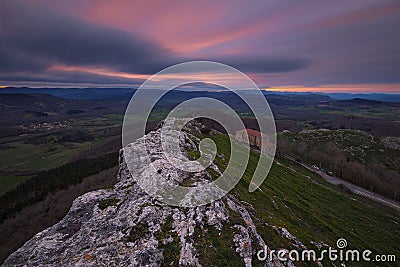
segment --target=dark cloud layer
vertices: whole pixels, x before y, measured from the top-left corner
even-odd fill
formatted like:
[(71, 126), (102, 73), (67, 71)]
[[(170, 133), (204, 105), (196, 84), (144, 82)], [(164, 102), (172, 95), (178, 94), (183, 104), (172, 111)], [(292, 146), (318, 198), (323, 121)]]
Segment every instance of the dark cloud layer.
[(65, 1), (41, 0), (2, 0), (0, 9), (0, 85), (16, 82), (37, 82), (119, 84), (135, 84), (140, 81), (137, 76), (112, 75), (118, 72), (133, 74), (152, 74), (174, 64), (192, 60), (210, 60), (228, 64), (260, 79), (260, 86), (346, 84), (400, 83), (400, 2), (396, 0), (335, 1), (328, 3), (310, 0), (293, 3), (284, 1), (252, 3), (226, 1), (178, 2), (154, 2), (150, 0), (139, 2), (126, 0), (110, 1), (105, 0), (89, 1), (73, 0)]
[[(92, 82), (111, 83), (116, 81), (129, 83), (129, 79), (104, 77), (97, 75), (72, 72), (67, 75), (53, 72), (44, 73), (50, 66), (59, 65), (105, 68), (114, 71), (144, 74), (152, 74), (170, 65), (189, 60), (181, 57), (150, 41), (129, 33), (67, 17), (58, 12), (52, 12), (34, 7), (26, 4), (22, 5), (17, 2), (6, 1), (0, 10), (0, 79), (7, 81), (54, 81), (61, 82), (64, 78), (66, 82), (88, 82), (93, 78)], [(304, 62), (298, 60), (284, 59), (260, 59), (252, 60), (239, 58), (222, 59), (220, 60), (247, 71), (264, 72), (279, 72), (292, 71), (304, 67)]]
[(168, 52), (154, 44), (123, 32), (105, 27), (95, 25), (44, 11), (19, 7), (17, 12), (17, 8), (9, 3), (0, 10), (0, 59), (2, 63), (0, 68), (2, 72), (13, 71), (40, 71), (54, 64), (63, 64), (68, 65), (105, 67), (121, 71), (139, 73), (153, 73), (162, 67), (174, 63)]
[(286, 57), (278, 58), (265, 58), (259, 57), (257, 58), (253, 57), (241, 56), (239, 57), (227, 57), (217, 58), (218, 61), (223, 62), (230, 65), (235, 67), (242, 71), (252, 73), (274, 73), (289, 72), (298, 70), (306, 68), (312, 63), (311, 60), (302, 58), (284, 58)]

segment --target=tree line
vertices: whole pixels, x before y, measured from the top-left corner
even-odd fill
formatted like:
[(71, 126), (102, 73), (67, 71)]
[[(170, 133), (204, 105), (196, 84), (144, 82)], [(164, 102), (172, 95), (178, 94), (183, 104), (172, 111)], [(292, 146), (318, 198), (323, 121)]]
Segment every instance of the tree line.
[(7, 218), (26, 207), (43, 200), (49, 193), (53, 193), (71, 186), (82, 182), (83, 178), (113, 167), (118, 163), (118, 152), (114, 152), (95, 158), (76, 160), (61, 166), (45, 171), (40, 172), (35, 176), (0, 197), (0, 204), (1, 208), (0, 213), (0, 224)]

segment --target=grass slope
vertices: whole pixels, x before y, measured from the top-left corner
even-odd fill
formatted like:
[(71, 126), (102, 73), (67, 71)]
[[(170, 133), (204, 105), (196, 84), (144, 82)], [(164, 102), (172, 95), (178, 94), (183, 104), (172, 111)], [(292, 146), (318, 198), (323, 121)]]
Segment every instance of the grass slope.
[[(248, 187), (257, 164), (259, 155), (255, 152), (251, 152), (249, 163), (244, 176), (232, 192), (240, 200), (249, 203), (255, 210), (253, 215), (259, 219), (258, 230), (272, 249), (282, 248), (285, 242), (274, 234), (269, 227), (265, 227), (265, 223), (286, 228), (300, 241), (309, 248), (316, 248), (311, 245), (310, 241), (321, 241), (333, 247), (336, 247), (336, 240), (341, 237), (347, 240), (349, 249), (372, 250), (374, 254), (397, 254), (395, 258), (400, 259), (400, 216), (399, 212), (365, 198), (344, 191), (338, 187), (328, 184), (318, 176), (296, 164), (282, 159), (276, 159), (267, 178), (258, 190), (252, 193), (248, 193)], [(216, 133), (206, 136), (215, 140), (219, 152), (227, 158), (230, 153), (230, 145), (228, 136)], [(217, 160), (216, 163), (222, 170), (227, 161)]]

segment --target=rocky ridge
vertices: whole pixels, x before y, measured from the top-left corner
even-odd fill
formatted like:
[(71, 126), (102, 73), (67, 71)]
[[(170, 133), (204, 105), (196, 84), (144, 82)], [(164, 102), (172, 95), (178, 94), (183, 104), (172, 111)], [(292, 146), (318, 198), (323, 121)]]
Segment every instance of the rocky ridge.
[[(117, 184), (113, 187), (84, 194), (76, 199), (67, 215), (57, 224), (37, 234), (7, 259), (2, 266), (156, 266), (167, 265), (206, 266), (210, 263), (204, 262), (206, 251), (218, 250), (223, 248), (213, 248), (206, 240), (214, 238), (223, 240), (226, 244), (226, 248), (232, 260), (236, 257), (244, 266), (252, 266), (257, 261), (256, 252), (265, 246), (267, 241), (260, 236), (249, 212), (249, 206), (229, 194), (220, 199), (209, 204), (193, 208), (186, 208), (169, 206), (148, 195), (136, 182), (134, 176), (140, 176), (145, 172), (145, 168), (139, 168), (131, 174), (127, 167), (122, 149), (120, 155), (120, 168)], [(145, 137), (147, 149), (155, 164), (170, 182), (179, 184), (191, 182), (191, 184), (208, 181), (213, 177), (205, 170), (194, 175), (175, 169), (162, 153), (160, 142), (160, 129), (148, 133)], [(196, 150), (198, 139), (193, 131), (200, 132), (202, 125), (194, 124), (179, 134), (183, 151)], [(256, 264), (267, 266), (283, 266), (275, 257)], [(219, 174), (218, 167), (214, 164), (210, 167)], [(284, 266), (294, 266), (288, 260)], [(133, 142), (131, 146), (139, 145)]]

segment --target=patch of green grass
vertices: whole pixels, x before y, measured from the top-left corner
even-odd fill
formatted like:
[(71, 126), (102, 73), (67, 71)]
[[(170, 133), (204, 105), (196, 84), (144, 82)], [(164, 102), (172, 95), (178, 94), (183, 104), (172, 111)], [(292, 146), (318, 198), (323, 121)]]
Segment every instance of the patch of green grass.
[(135, 226), (130, 229), (130, 232), (127, 238), (128, 243), (129, 242), (133, 242), (141, 237), (145, 235), (145, 234), (148, 230), (148, 226), (143, 223), (139, 223), (139, 224)]
[(202, 179), (199, 177), (193, 177), (192, 173), (189, 173), (188, 177), (183, 180), (180, 184), (182, 186), (188, 187), (192, 187), (194, 184), (195, 183), (200, 181)]
[(211, 226), (207, 226), (203, 229), (196, 226), (194, 236), (196, 249), (199, 255), (199, 261), (202, 266), (243, 266), (244, 263), (238, 253), (236, 253), (233, 240), (235, 234), (237, 230), (233, 226), (229, 225), (224, 225), (221, 231)]
[[(338, 238), (343, 237), (347, 239), (350, 249), (357, 249), (361, 250), (370, 249), (376, 254), (396, 254), (399, 258), (400, 244), (400, 212), (363, 197), (349, 194), (338, 187), (328, 184), (319, 177), (299, 165), (278, 159), (282, 166), (274, 163), (266, 179), (259, 189), (252, 193), (248, 193), (248, 187), (257, 164), (259, 155), (251, 151), (249, 162), (245, 174), (231, 193), (241, 200), (248, 202), (254, 207), (261, 222), (286, 228), (304, 244), (309, 247), (311, 241), (322, 241), (334, 247)], [(271, 231), (266, 231), (259, 222), (257, 228), (273, 250), (283, 245), (281, 238), (277, 238)], [(219, 152), (225, 155), (230, 155), (229, 136), (219, 134), (212, 136), (206, 136), (213, 138), (216, 142)]]
[(216, 171), (209, 167), (206, 168), (206, 169), (209, 174), (211, 175), (211, 179), (214, 180), (218, 179), (219, 175), (220, 176)]
[(9, 191), (15, 188), (21, 183), (33, 177), (31, 176), (33, 175), (23, 175), (19, 176), (8, 176), (0, 177), (0, 196)]
[(115, 189), (115, 185), (111, 184), (106, 186), (102, 189), (111, 190)]
[(201, 155), (199, 151), (195, 150), (189, 150), (188, 153), (188, 158), (191, 160), (195, 160), (199, 159)]
[(107, 198), (109, 199), (104, 199), (99, 201), (98, 206), (99, 208), (103, 210), (110, 206), (117, 206), (117, 205), (120, 200), (117, 198)]
[[(77, 143), (73, 142), (59, 143), (49, 143), (45, 142), (41, 143), (30, 143), (29, 140), (35, 136), (33, 135), (27, 136), (18, 136), (3, 138), (1, 138), (0, 142), (3, 147), (0, 151), (0, 171), (7, 172), (6, 176), (0, 178), (0, 195), (1, 195), (16, 187), (20, 183), (34, 176), (36, 172), (52, 169), (58, 167), (67, 163), (74, 159), (77, 155), (91, 148), (96, 145), (100, 145), (110, 139), (108, 138), (100, 138), (87, 142)], [(50, 138), (54, 137), (51, 133), (47, 136)], [(24, 171), (29, 173), (29, 175), (25, 175)], [(56, 135), (60, 133), (53, 133)]]
[(173, 220), (172, 216), (168, 216), (166, 219), (166, 222), (162, 225), (160, 230), (156, 233), (156, 237), (159, 242), (160, 242), (165, 238), (167, 238), (169, 234), (172, 229), (172, 226)]
[(162, 266), (179, 266), (180, 251), (179, 240), (178, 236), (174, 233), (172, 235), (173, 239), (172, 243), (170, 243), (164, 246), (164, 253), (163, 251), (164, 258)]
[(0, 156), (2, 160), (0, 164), (0, 169), (11, 171), (37, 171), (50, 169), (61, 165), (71, 160), (74, 156), (88, 148), (92, 145), (92, 142), (74, 143), (67, 147), (61, 144), (54, 144), (50, 147), (46, 145), (39, 145), (25, 144), (22, 142), (14, 142), (8, 144), (14, 148), (2, 150), (0, 152)]
[[(172, 216), (168, 216), (166, 219), (165, 223), (162, 225), (160, 230), (156, 233), (156, 237), (159, 243), (159, 247), (163, 248), (163, 254), (164, 258), (162, 267), (163, 266), (179, 266), (180, 250), (179, 242), (179, 238), (177, 234), (174, 232), (172, 232), (172, 226), (173, 220)], [(163, 244), (162, 243), (164, 239), (170, 237), (174, 238), (172, 242), (165, 245)]]

